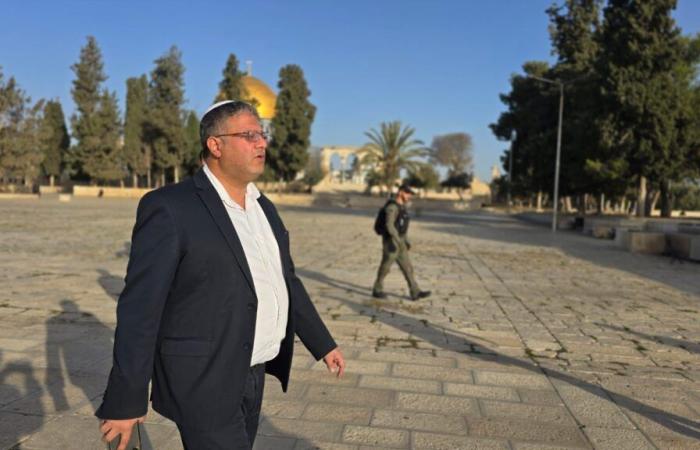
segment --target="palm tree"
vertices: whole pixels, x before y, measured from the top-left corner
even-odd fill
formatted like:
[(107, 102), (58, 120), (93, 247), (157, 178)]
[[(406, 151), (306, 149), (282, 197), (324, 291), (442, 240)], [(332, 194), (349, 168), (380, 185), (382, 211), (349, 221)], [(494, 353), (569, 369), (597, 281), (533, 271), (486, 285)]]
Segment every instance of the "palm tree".
[(387, 123), (382, 121), (379, 132), (374, 128), (364, 133), (370, 140), (361, 151), (362, 157), (362, 164), (372, 167), (380, 176), (383, 185), (390, 191), (393, 184), (399, 177), (401, 169), (416, 170), (421, 163), (415, 160), (416, 157), (426, 156), (427, 150), (422, 141), (413, 138), (415, 129), (409, 126), (403, 127), (400, 121), (394, 121)]

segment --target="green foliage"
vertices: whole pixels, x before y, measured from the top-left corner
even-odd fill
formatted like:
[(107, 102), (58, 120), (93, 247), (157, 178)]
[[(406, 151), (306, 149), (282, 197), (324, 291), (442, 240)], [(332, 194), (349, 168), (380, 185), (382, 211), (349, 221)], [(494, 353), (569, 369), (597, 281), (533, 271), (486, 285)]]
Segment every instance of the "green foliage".
[(199, 119), (194, 111), (189, 111), (185, 125), (185, 155), (183, 163), (186, 174), (193, 175), (201, 167), (200, 158), (202, 150), (199, 133)]
[(429, 150), (431, 162), (448, 168), (448, 173), (457, 173), (464, 172), (472, 169), (472, 152), (473, 148), (472, 139), (470, 135), (466, 133), (453, 133), (434, 137)]
[(87, 43), (81, 50), (79, 61), (71, 67), (76, 76), (71, 92), (76, 105), (75, 112), (71, 119), (71, 123), (76, 145), (71, 151), (70, 160), (76, 173), (80, 177), (87, 176), (94, 180), (114, 180), (122, 178), (124, 174), (122, 157), (118, 144), (120, 125), (116, 94), (101, 88), (102, 84), (107, 78), (103, 71), (103, 64), (100, 50), (94, 37), (88, 36)]
[(604, 23), (602, 33), (603, 45), (598, 63), (604, 110), (602, 137), (612, 156), (626, 159), (629, 169), (629, 175), (646, 177), (652, 180), (677, 176), (678, 166), (684, 159), (675, 143), (678, 137), (677, 121), (679, 117), (679, 107), (683, 102), (683, 92), (673, 74), (681, 59), (679, 33), (671, 14), (676, 4), (675, 0), (649, 0), (642, 2), (630, 2), (626, 0), (610, 0), (604, 11)]
[(134, 77), (127, 79), (126, 108), (124, 130), (124, 146), (123, 150), (125, 162), (134, 175), (146, 175), (151, 164), (150, 152), (145, 140), (146, 124), (148, 112), (148, 81), (146, 76), (143, 75), (137, 78)]
[(232, 52), (228, 57), (225, 67), (222, 72), (223, 79), (219, 84), (219, 91), (216, 96), (214, 102), (218, 102), (226, 100), (249, 100), (249, 94), (242, 81), (242, 79), (246, 74), (239, 69), (239, 62), (234, 54)]
[(469, 188), (471, 184), (472, 180), (472, 175), (468, 173), (462, 173), (452, 174), (445, 179), (441, 184), (443, 187), (452, 188), (456, 188), (461, 190), (465, 190)]
[(320, 183), (324, 179), (325, 174), (321, 168), (312, 168), (306, 170), (302, 181), (308, 187), (308, 192), (312, 191), (313, 187)]
[(408, 175), (404, 180), (404, 182), (411, 186), (422, 189), (435, 189), (439, 184), (439, 175), (432, 165), (426, 164), (420, 164), (408, 171)]
[(372, 129), (364, 134), (371, 140), (366, 144), (361, 152), (361, 164), (370, 166), (375, 173), (379, 175), (381, 184), (389, 190), (398, 179), (402, 169), (410, 170), (416, 170), (419, 164), (415, 158), (426, 156), (427, 152), (422, 141), (412, 138), (416, 130), (410, 126), (402, 127), (401, 121), (381, 122), (380, 130)]
[(279, 91), (276, 102), (276, 114), (271, 123), (272, 133), (271, 141), (267, 150), (267, 154), (270, 167), (279, 179), (287, 181), (293, 180), (297, 173), (304, 168), (307, 162), (310, 143), (311, 126), (315, 115), (316, 107), (309, 102), (310, 92), (305, 81), (302, 69), (296, 65), (287, 65), (280, 70)]
[(175, 181), (179, 181), (179, 169), (185, 158), (185, 136), (183, 124), (184, 118), (182, 107), (184, 103), (184, 85), (183, 81), (184, 67), (181, 61), (181, 53), (174, 45), (165, 54), (154, 61), (155, 66), (151, 73), (148, 107), (149, 112), (146, 129), (146, 139), (153, 150), (153, 162), (164, 174), (167, 169), (173, 169)]
[(61, 175), (63, 169), (65, 157), (70, 145), (70, 139), (66, 125), (63, 111), (59, 100), (46, 102), (43, 115), (42, 146), (44, 157), (42, 163), (43, 172), (47, 175), (56, 177)]
[(39, 173), (41, 163), (44, 157), (42, 150), (42, 114), (44, 106), (43, 100), (38, 101), (34, 106), (30, 106), (31, 99), (19, 87), (12, 76), (5, 83), (2, 71), (0, 71), (0, 174), (4, 182), (21, 181), (30, 185)]

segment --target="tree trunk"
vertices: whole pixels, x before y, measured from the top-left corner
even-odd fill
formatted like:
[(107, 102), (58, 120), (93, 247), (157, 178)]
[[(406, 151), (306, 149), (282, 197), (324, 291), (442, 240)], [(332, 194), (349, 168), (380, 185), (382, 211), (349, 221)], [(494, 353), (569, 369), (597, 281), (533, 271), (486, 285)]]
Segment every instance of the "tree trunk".
[(584, 216), (587, 215), (588, 208), (588, 204), (589, 194), (585, 193), (583, 195), (583, 199), (582, 211), (580, 211)]
[(606, 209), (606, 205), (605, 194), (601, 192), (598, 205), (598, 214), (602, 214), (605, 213)]
[(152, 172), (150, 166), (147, 171), (147, 186), (148, 188), (152, 188)]
[(55, 177), (54, 175), (50, 175), (49, 178), (49, 183), (51, 187), (53, 187), (55, 182)]
[(162, 170), (160, 174), (160, 183), (159, 187), (165, 186), (165, 170)]
[(138, 186), (138, 176), (136, 173), (132, 173), (132, 186), (133, 188), (137, 188)]
[(644, 217), (645, 211), (647, 192), (647, 181), (645, 176), (639, 176), (638, 185), (637, 198), (636, 217)]
[(120, 185), (120, 189), (121, 188), (123, 189), (125, 186), (124, 179), (120, 179), (119, 181)]
[[(571, 197), (566, 195), (563, 199), (563, 209), (565, 213), (571, 213), (573, 209), (572, 204)], [(584, 210), (586, 209), (585, 202), (584, 200)]]
[(180, 167), (176, 166), (174, 168), (174, 182), (177, 183), (179, 182), (179, 168)]
[(672, 207), (671, 188), (671, 184), (670, 180), (663, 180), (660, 187), (660, 191), (661, 207), (660, 205), (661, 213), (661, 217), (669, 218), (672, 217)]
[(651, 217), (653, 212), (656, 208), (656, 205), (658, 201), (661, 193), (657, 190), (655, 191), (649, 191), (647, 197), (647, 207), (645, 213), (645, 217)]
[(541, 212), (542, 210), (542, 205), (543, 195), (542, 191), (538, 191), (537, 194), (536, 206), (536, 210), (537, 212)]

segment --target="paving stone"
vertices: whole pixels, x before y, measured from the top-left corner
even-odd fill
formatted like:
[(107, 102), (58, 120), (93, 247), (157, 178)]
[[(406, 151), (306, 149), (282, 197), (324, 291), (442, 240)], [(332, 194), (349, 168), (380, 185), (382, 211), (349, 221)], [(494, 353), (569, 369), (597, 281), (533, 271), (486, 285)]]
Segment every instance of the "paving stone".
[(513, 418), (526, 417), (530, 420), (549, 424), (560, 425), (569, 425), (576, 426), (576, 424), (566, 408), (562, 407), (534, 405), (520, 403), (485, 400), (480, 400), (482, 411), (487, 417), (506, 418)]
[(510, 448), (505, 440), (481, 439), (470, 437), (456, 436), (432, 433), (416, 432), (413, 435), (413, 448), (417, 450), (493, 450), (504, 450)]
[(471, 371), (462, 369), (405, 364), (395, 363), (391, 373), (395, 376), (443, 381), (452, 381), (466, 383), (472, 383), (473, 379)]
[(386, 376), (363, 375), (360, 379), (358, 387), (373, 388), (406, 391), (430, 393), (436, 394), (441, 393), (441, 386), (438, 381), (434, 381)]
[(511, 420), (491, 418), (467, 418), (467, 422), (468, 432), (470, 436), (510, 439), (512, 441), (522, 441), (539, 442), (547, 444), (552, 444), (574, 446), (586, 446), (586, 440), (581, 434), (578, 428), (574, 426), (569, 427), (552, 425), (526, 420)]
[(466, 434), (466, 425), (464, 419), (458, 416), (450, 415), (443, 415), (405, 411), (383, 410), (376, 410), (372, 417), (371, 426), (415, 430), (420, 430), (438, 432), (460, 435)]
[(487, 399), (500, 400), (518, 401), (521, 399), (515, 389), (492, 386), (487, 386), (468, 384), (444, 382), (443, 387), (444, 393), (448, 395), (471, 397)]
[(586, 386), (584, 390), (580, 387), (568, 385), (559, 385), (557, 390), (567, 406), (574, 416), (579, 422), (587, 427), (598, 427), (619, 429), (621, 428), (634, 429), (635, 427), (624, 414), (605, 391), (597, 387), (591, 386)]
[(262, 413), (266, 416), (271, 416), (292, 419), (301, 417), (307, 405), (306, 402), (297, 400), (277, 399), (271, 399), (264, 396), (262, 406)]
[(294, 438), (325, 441), (332, 442), (337, 441), (342, 430), (343, 425), (334, 423), (286, 419), (274, 417), (266, 417), (260, 422), (258, 434), (266, 436), (272, 436), (288, 438)]
[(318, 386), (310, 386), (306, 394), (305, 399), (309, 401), (322, 402), (329, 402), (342, 404), (379, 407), (388, 406), (393, 403), (395, 396), (394, 392), (386, 390), (353, 388)]
[(655, 448), (646, 438), (642, 433), (637, 430), (614, 428), (585, 427), (584, 431), (593, 444), (595, 448), (607, 448), (619, 450), (651, 450)]
[(308, 405), (302, 416), (304, 420), (313, 421), (326, 421), (350, 424), (369, 425), (372, 412), (371, 408), (356, 406), (348, 406), (339, 404), (319, 403), (313, 403)]
[(553, 389), (546, 377), (544, 375), (536, 374), (509, 373), (478, 370), (474, 370), (474, 375), (477, 384), (495, 385), (502, 386), (525, 387), (539, 389)]
[(364, 444), (378, 446), (383, 446), (395, 448), (408, 448), (410, 435), (408, 431), (391, 429), (373, 427), (350, 425), (344, 427), (342, 438), (344, 442), (358, 444)]
[(466, 415), (479, 415), (479, 408), (476, 400), (471, 398), (455, 397), (399, 392), (397, 398), (396, 406), (400, 409), (444, 413), (450, 413)]

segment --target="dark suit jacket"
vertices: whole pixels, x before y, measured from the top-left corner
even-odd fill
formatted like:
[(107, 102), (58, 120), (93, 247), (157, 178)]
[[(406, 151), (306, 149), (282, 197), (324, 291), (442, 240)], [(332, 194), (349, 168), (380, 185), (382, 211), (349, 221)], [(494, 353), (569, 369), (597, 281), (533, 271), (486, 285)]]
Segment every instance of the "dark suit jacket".
[[(148, 384), (152, 378), (151, 399), (155, 410), (184, 427), (203, 430), (211, 430), (231, 422), (239, 405), (251, 359), (256, 318), (257, 300), (250, 271), (239, 239), (220, 198), (201, 169), (193, 178), (150, 192), (142, 198), (138, 207), (124, 289), (118, 301), (113, 364), (103, 401), (95, 415), (104, 419), (123, 419), (143, 416), (147, 412)], [(286, 334), (277, 357), (266, 364), (266, 372), (277, 377), (286, 391), (290, 372), (295, 332), (317, 361), (337, 346), (321, 320), (295, 270), (289, 251), (289, 236), (273, 204), (263, 195), (258, 199), (278, 242), (284, 275), (289, 295), (289, 314)]]

